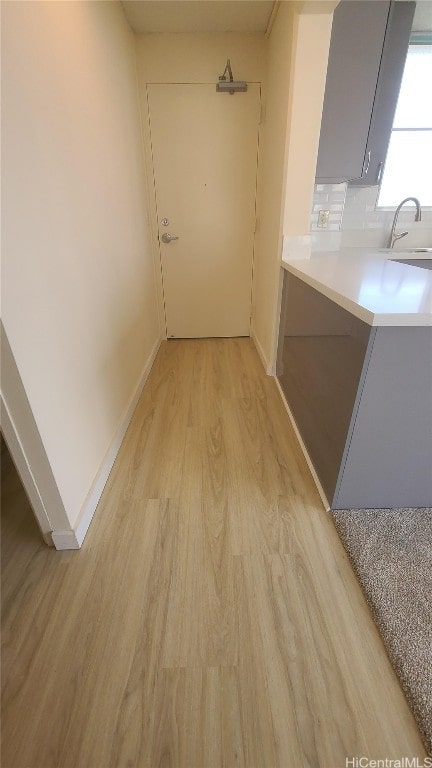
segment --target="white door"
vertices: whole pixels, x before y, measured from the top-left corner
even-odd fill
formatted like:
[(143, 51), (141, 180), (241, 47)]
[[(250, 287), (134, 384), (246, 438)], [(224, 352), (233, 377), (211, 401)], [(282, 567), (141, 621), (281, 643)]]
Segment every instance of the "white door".
[[(258, 84), (250, 84), (246, 93), (229, 94), (216, 92), (214, 84), (160, 84), (148, 86), (148, 100), (164, 296), (168, 337), (203, 337), (248, 336), (250, 331), (251, 296), (254, 235), (260, 89)], [(179, 239), (166, 243), (162, 240), (162, 235), (175, 235)]]

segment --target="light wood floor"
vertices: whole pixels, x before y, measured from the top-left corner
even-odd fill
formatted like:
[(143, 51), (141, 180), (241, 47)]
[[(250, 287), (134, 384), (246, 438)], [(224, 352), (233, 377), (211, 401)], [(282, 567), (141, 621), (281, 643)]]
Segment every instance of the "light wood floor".
[(320, 766), (345, 768), (345, 757), (396, 758), (425, 754), (417, 730), (328, 513), (323, 510), (273, 381), (266, 376), (249, 339), (173, 341), (163, 344), (81, 552), (57, 552), (43, 545), (34, 526), (23, 524), (14, 504), (5, 504), (3, 558), (3, 768), (157, 768), (169, 766), (187, 768), (298, 768)]

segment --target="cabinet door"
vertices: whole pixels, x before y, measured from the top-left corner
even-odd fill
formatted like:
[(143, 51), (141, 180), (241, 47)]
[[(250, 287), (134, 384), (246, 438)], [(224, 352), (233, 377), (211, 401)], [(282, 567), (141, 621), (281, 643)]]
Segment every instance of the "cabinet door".
[(368, 325), (290, 273), (285, 271), (278, 355), (277, 376), (295, 421), (329, 502), (332, 502), (348, 434), (371, 329)]
[(391, 4), (380, 69), (368, 141), (367, 152), (371, 152), (369, 166), (367, 172), (359, 179), (351, 183), (356, 186), (372, 186), (379, 183), (381, 178), (388, 147), (408, 48), (415, 7), (415, 2), (402, 1)]
[(316, 176), (317, 181), (325, 182), (342, 181), (361, 177), (366, 163), (366, 149), (389, 11), (391, 2), (363, 0), (342, 0), (334, 13), (321, 128)]
[(432, 503), (432, 330), (428, 327), (396, 327), (377, 327), (373, 345), (370, 349), (357, 408), (352, 425), (332, 507), (336, 509), (359, 508), (389, 508), (430, 507)]

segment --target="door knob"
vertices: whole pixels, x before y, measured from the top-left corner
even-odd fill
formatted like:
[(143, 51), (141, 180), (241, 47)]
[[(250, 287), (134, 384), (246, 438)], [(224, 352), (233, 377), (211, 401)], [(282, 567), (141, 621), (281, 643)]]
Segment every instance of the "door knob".
[(163, 243), (169, 244), (170, 242), (174, 240), (178, 240), (179, 238), (178, 236), (169, 234), (170, 233), (164, 233), (161, 238)]

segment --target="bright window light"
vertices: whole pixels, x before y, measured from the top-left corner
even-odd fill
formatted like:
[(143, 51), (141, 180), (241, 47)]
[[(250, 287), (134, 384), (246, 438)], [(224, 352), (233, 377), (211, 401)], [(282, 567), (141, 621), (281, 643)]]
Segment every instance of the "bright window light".
[(418, 198), (423, 206), (432, 206), (432, 100), (430, 93), (432, 78), (432, 44), (414, 44), (409, 47), (393, 125), (378, 201), (378, 207), (396, 207), (404, 197), (413, 196)]

